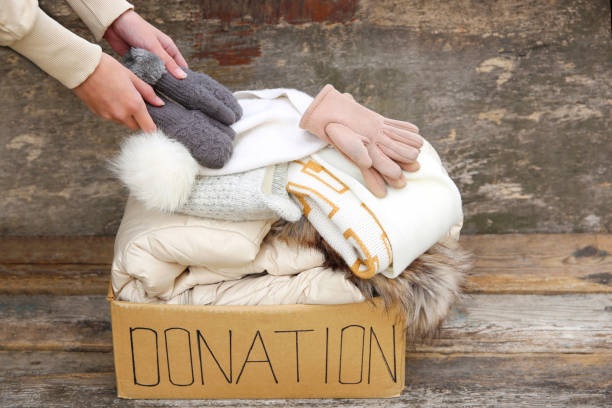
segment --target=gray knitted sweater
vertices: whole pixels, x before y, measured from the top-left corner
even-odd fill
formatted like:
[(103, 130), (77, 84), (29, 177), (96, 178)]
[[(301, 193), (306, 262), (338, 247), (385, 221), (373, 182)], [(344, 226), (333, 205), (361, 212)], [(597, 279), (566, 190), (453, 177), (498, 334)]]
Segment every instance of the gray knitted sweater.
[(201, 217), (234, 221), (241, 221), (281, 218), (294, 223), (301, 217), (302, 213), (299, 207), (289, 196), (286, 190), (288, 167), (288, 163), (283, 163), (240, 173), (221, 176), (198, 176), (187, 201), (177, 212)]

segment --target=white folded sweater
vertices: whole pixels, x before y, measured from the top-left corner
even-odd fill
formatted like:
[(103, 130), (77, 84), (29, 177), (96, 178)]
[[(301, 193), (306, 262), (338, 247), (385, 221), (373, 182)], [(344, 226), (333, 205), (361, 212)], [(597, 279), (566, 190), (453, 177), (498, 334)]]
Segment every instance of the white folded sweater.
[(200, 166), (199, 175), (224, 175), (242, 172), (274, 164), (288, 162), (305, 157), (325, 147), (328, 143), (302, 129), (298, 125), (302, 115), (310, 104), (313, 98), (305, 93), (295, 89), (278, 88), (272, 89), (239, 91), (234, 94), (243, 110), (243, 117), (231, 126), (236, 133), (232, 156), (222, 169), (211, 169)]
[[(404, 172), (407, 182), (406, 187), (399, 189), (390, 188), (386, 197), (377, 199), (367, 188), (359, 169), (333, 147), (326, 148), (297, 163), (291, 163), (288, 179), (290, 192), (302, 206), (309, 220), (327, 242), (336, 249), (358, 277), (370, 277), (375, 273), (381, 273), (390, 278), (396, 277), (417, 258), (442, 239), (448, 236), (458, 239), (463, 219), (460, 193), (444, 168), (438, 155), (429, 143), (425, 142), (418, 159), (421, 168), (416, 172)], [(325, 170), (316, 172), (300, 163), (313, 160)], [(315, 208), (304, 208), (304, 204)], [(390, 245), (392, 254), (387, 253)]]

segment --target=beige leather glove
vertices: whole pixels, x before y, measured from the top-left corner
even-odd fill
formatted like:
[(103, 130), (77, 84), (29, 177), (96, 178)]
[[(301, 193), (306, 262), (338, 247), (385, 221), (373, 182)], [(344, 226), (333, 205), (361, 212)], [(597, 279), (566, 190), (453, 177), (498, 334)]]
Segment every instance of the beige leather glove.
[(374, 195), (383, 198), (386, 194), (385, 181), (394, 187), (399, 188), (405, 186), (405, 180), (402, 174), (402, 169), (406, 171), (415, 171), (419, 169), (417, 159), (423, 140), (417, 127), (410, 123), (387, 118), (357, 103), (350, 94), (340, 94), (332, 85), (327, 84), (315, 98), (302, 117), (300, 127), (316, 135), (323, 140), (333, 145), (360, 168), (367, 186)]

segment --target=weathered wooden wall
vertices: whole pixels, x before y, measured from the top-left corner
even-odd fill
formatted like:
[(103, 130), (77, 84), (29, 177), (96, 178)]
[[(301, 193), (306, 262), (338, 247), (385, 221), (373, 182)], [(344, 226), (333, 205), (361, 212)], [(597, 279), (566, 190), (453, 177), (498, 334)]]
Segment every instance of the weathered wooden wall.
[[(612, 231), (612, 137), (610, 132), (612, 100), (612, 55), (609, 0), (420, 1), (416, 0), (280, 0), (170, 1), (134, 0), (138, 12), (174, 38), (193, 68), (208, 72), (233, 90), (266, 87), (295, 87), (314, 94), (327, 81), (353, 94), (362, 102), (388, 116), (415, 122), (439, 151), (464, 195), (467, 233)], [(126, 193), (105, 168), (105, 161), (116, 152), (127, 130), (92, 116), (71, 92), (8, 49), (0, 49), (0, 192), (0, 235), (113, 235), (119, 223)], [(41, 1), (44, 9), (80, 34), (89, 35), (63, 2)]]

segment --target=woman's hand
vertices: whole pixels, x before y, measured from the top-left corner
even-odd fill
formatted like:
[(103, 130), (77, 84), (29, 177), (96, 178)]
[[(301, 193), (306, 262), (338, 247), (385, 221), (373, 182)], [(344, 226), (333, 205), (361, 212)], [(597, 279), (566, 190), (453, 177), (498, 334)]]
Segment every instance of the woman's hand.
[(73, 89), (76, 95), (96, 114), (106, 119), (124, 124), (134, 130), (141, 129), (148, 133), (155, 131), (156, 127), (146, 108), (145, 101), (156, 106), (164, 105), (163, 101), (156, 95), (152, 87), (139, 78), (108, 54), (102, 53), (100, 63), (94, 72), (82, 83)]
[(159, 56), (163, 61), (168, 72), (178, 79), (182, 79), (186, 77), (185, 73), (180, 67), (188, 68), (188, 65), (172, 39), (149, 23), (132, 10), (128, 10), (120, 16), (110, 25), (105, 34), (104, 37), (115, 52), (122, 56), (132, 47), (145, 49)]

